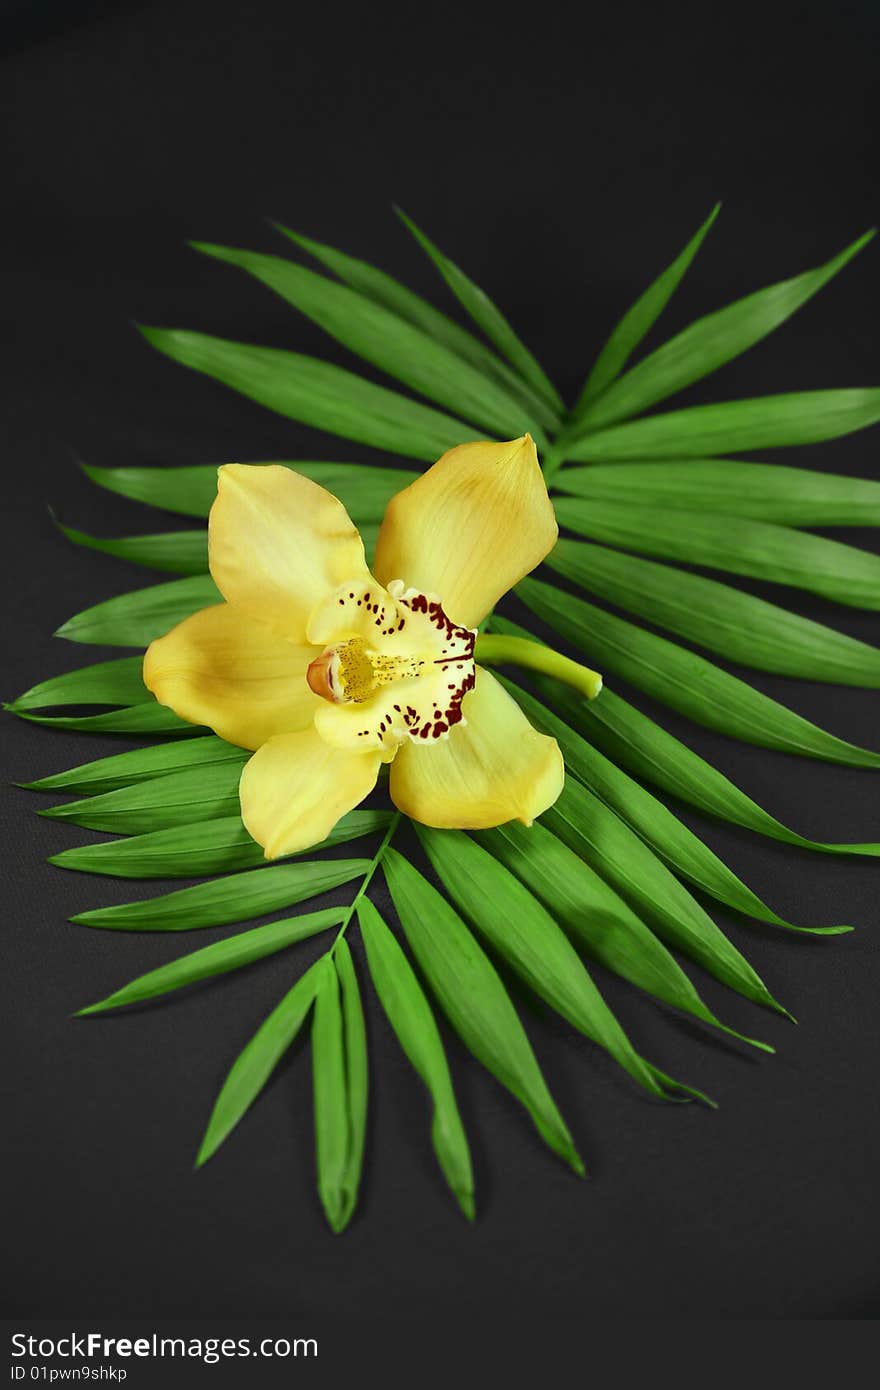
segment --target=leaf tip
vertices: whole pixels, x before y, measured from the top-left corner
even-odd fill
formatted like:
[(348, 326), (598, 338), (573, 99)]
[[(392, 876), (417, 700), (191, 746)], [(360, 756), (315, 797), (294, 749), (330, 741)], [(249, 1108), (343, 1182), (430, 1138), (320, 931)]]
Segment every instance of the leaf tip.
[(474, 1194), (472, 1190), (462, 1189), (455, 1189), (455, 1195), (459, 1205), (465, 1217), (469, 1223), (473, 1224), (476, 1218), (476, 1214)]
[(718, 1103), (708, 1094), (696, 1088), (689, 1088), (687, 1096), (683, 1097), (683, 1099), (701, 1104), (712, 1110), (718, 1110)]
[(565, 1155), (567, 1162), (576, 1176), (582, 1179), (586, 1179), (587, 1175), (587, 1171), (583, 1161), (577, 1150), (573, 1146)]
[(210, 1145), (207, 1133), (201, 1143), (193, 1165), (193, 1171), (196, 1172), (203, 1168), (214, 1152), (214, 1148)]
[(70, 1015), (71, 1019), (83, 1018), (97, 1013), (103, 1010), (106, 1001), (99, 1001), (91, 1005), (84, 1006)]
[(326, 1195), (323, 1201), (324, 1212), (328, 1223), (335, 1236), (343, 1233), (349, 1224), (353, 1211), (353, 1207), (342, 1199), (341, 1193), (337, 1195), (332, 1201)]
[(191, 249), (201, 254), (218, 259), (230, 259), (229, 251), (221, 245), (206, 241), (192, 240), (188, 240), (186, 244)]
[(797, 1025), (798, 1021), (796, 1017), (783, 1005), (768, 993), (766, 1000), (767, 1004), (782, 1016), (793, 1024)]
[(878, 229), (875, 225), (867, 229), (856, 241), (853, 246), (853, 254), (857, 253), (873, 240), (877, 234)]
[(424, 244), (425, 238), (420, 229), (402, 207), (398, 204), (392, 202), (392, 209), (395, 214), (404, 224), (407, 228), (417, 239)]
[(135, 320), (132, 320), (132, 325), (135, 329), (151, 346), (160, 347), (168, 331), (157, 326), (143, 324)]
[(308, 238), (288, 227), (280, 221), (270, 218), (265, 219), (271, 227), (279, 233), (294, 242), (294, 243), (307, 249), (310, 243)]

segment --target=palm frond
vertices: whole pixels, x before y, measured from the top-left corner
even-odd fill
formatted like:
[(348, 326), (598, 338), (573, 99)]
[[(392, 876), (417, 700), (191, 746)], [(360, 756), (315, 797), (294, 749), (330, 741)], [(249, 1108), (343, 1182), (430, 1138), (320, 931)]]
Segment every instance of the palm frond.
[[(357, 965), (347, 943), (359, 926), (367, 972), (392, 1030), (430, 1095), (431, 1139), (442, 1173), (466, 1217), (473, 1218), (475, 1178), (435, 1007), (471, 1053), (524, 1107), (541, 1138), (578, 1174), (584, 1166), (503, 979), (507, 972), (612, 1058), (648, 1094), (670, 1100), (707, 1099), (644, 1058), (605, 1002), (584, 961), (598, 964), (666, 1006), (755, 1049), (774, 1050), (724, 1023), (703, 999), (673, 951), (694, 962), (748, 1001), (787, 1015), (746, 957), (703, 907), (702, 896), (772, 927), (822, 937), (850, 927), (793, 925), (766, 904), (678, 816), (667, 798), (786, 845), (834, 854), (880, 856), (880, 844), (814, 841), (787, 827), (707, 761), (612, 688), (592, 703), (532, 673), (528, 688), (503, 680), (534, 724), (559, 740), (569, 773), (565, 792), (540, 825), (476, 832), (424, 830), (404, 847), (399, 814), (364, 808), (345, 817), (315, 856), (267, 866), (238, 815), (237, 784), (247, 753), (181, 722), (143, 686), (140, 655), (126, 655), (45, 679), (6, 707), (21, 718), (59, 728), (164, 739), (42, 777), (28, 787), (73, 798), (42, 812), (50, 818), (119, 837), (63, 850), (49, 862), (82, 872), (136, 879), (202, 881), (150, 897), (80, 912), (71, 920), (92, 929), (165, 933), (240, 924), (307, 903), (309, 910), (248, 928), (161, 965), (80, 1010), (83, 1015), (113, 1011), (243, 967), (328, 930), (334, 936), (254, 1034), (221, 1086), (197, 1160), (203, 1164), (227, 1139), (311, 1016), (318, 1190), (332, 1229), (349, 1223), (360, 1189), (368, 1105), (367, 1043)], [(724, 456), (831, 440), (880, 421), (880, 389), (813, 391), (669, 409), (667, 400), (757, 344), (819, 292), (871, 238), (866, 234), (822, 266), (745, 297), (700, 319), (634, 362), (716, 219), (718, 208), (612, 330), (572, 411), (499, 309), (409, 218), (401, 217), (472, 321), (473, 332), (380, 269), (282, 226), (280, 232), (326, 274), (281, 257), (201, 243), (195, 249), (253, 276), (351, 352), (401, 384), (393, 390), (321, 359), (176, 329), (142, 329), (157, 350), (288, 418), (416, 463), (416, 467), (285, 460), (341, 497), (370, 546), (389, 498), (445, 450), (484, 431), (507, 438), (529, 429), (541, 446), (564, 537), (547, 561), (558, 582), (529, 578), (516, 591), (528, 611), (592, 665), (701, 725), (752, 745), (853, 767), (878, 768), (880, 755), (822, 729), (709, 658), (600, 606), (609, 604), (729, 663), (778, 674), (874, 689), (880, 686), (880, 649), (730, 584), (725, 574), (785, 585), (787, 605), (802, 591), (850, 606), (880, 608), (880, 559), (866, 551), (800, 528), (880, 524), (880, 482)], [(82, 643), (139, 648), (220, 596), (208, 573), (205, 527), (104, 539), (63, 524), (71, 543), (181, 577), (100, 601), (64, 622), (57, 635)], [(82, 467), (95, 486), (156, 509), (204, 521), (216, 490), (216, 464), (181, 467)], [(379, 869), (390, 888), (401, 936), (381, 916), (368, 891)], [(370, 857), (324, 858), (323, 849), (373, 838)], [(490, 616), (493, 633), (530, 636), (508, 611)], [(349, 885), (347, 906), (321, 907), (321, 894)]]
[(521, 582), (516, 591), (531, 610), (554, 630), (581, 650), (590, 651), (596, 666), (610, 672), (698, 723), (755, 745), (851, 766), (880, 767), (880, 753), (857, 747), (825, 731), (707, 659), (547, 583), (529, 578)]
[(660, 469), (650, 462), (596, 464), (585, 467), (568, 467), (556, 478), (556, 486), (561, 493), (603, 501), (629, 502), (637, 506), (715, 513), (799, 527), (880, 526), (880, 482), (783, 465), (720, 459), (689, 459), (682, 461), (666, 460)]
[(572, 413), (573, 420), (582, 420), (593, 399), (601, 394), (617, 378), (629, 359), (662, 313), (699, 251), (720, 210), (720, 204), (716, 204), (711, 213), (679, 255), (657, 278), (623, 316), (613, 331), (592, 368)]

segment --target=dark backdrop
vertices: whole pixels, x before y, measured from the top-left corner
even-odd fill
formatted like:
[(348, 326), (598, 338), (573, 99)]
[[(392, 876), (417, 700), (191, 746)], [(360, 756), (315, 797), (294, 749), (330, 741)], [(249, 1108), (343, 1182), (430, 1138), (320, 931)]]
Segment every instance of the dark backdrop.
[[(622, 309), (678, 250), (718, 197), (724, 213), (662, 326), (667, 333), (697, 313), (826, 258), (877, 218), (876, 5), (655, 8), (543, 5), (520, 17), (475, 5), (405, 9), (179, 0), (105, 7), (16, 5), (6, 21), (2, 240), (4, 696), (102, 655), (49, 636), (75, 610), (156, 576), (65, 545), (45, 510), (103, 535), (149, 528), (155, 519), (86, 485), (71, 454), (102, 465), (282, 458), (368, 458), (368, 452), (294, 426), (151, 354), (131, 320), (180, 325), (348, 359), (261, 287), (186, 250), (189, 236), (282, 250), (264, 219), (274, 217), (381, 264), (448, 306), (444, 290), (389, 209), (397, 200), (497, 299), (569, 397)], [(179, 952), (206, 941), (93, 932), (65, 923), (71, 912), (157, 890), (47, 867), (45, 855), (88, 837), (37, 818), (38, 796), (11, 788), (3, 799), (5, 1065), (10, 1313), (36, 1315), (262, 1315), (535, 1313), (700, 1317), (868, 1317), (879, 1310), (876, 870), (798, 853), (692, 818), (710, 843), (785, 914), (801, 922), (855, 921), (859, 933), (820, 945), (718, 916), (802, 1022), (796, 1029), (699, 979), (708, 1001), (731, 1023), (777, 1044), (778, 1057), (755, 1062), (609, 982), (607, 995), (652, 1060), (719, 1097), (719, 1113), (649, 1104), (588, 1046), (536, 1015), (528, 1027), (593, 1174), (582, 1186), (543, 1149), (515, 1104), (450, 1042), (450, 1053), (477, 1161), (480, 1218), (470, 1231), (445, 1193), (429, 1148), (426, 1098), (370, 1001), (373, 1111), (362, 1209), (344, 1238), (329, 1235), (314, 1197), (309, 1056), (299, 1049), (219, 1156), (197, 1177), (190, 1165), (217, 1087), (235, 1053), (312, 953), (310, 945), (167, 1002), (103, 1021), (69, 1022), (71, 1011)], [(796, 319), (689, 399), (877, 382), (878, 252), (870, 249)], [(687, 737), (781, 816), (806, 832), (846, 841), (880, 836), (872, 775), (768, 754), (692, 729)], [(877, 705), (873, 694), (757, 676), (754, 682), (849, 739), (877, 744)], [(2, 730), (8, 779), (23, 781), (127, 745), (47, 732), (6, 717)], [(877, 432), (799, 454), (823, 467), (876, 476)], [(797, 599), (799, 609), (876, 640), (874, 616)]]

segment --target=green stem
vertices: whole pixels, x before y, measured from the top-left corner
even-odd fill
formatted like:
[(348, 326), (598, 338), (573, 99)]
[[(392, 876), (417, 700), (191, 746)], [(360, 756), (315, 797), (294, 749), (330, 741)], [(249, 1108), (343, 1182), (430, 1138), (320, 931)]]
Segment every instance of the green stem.
[(400, 822), (402, 813), (394, 812), (390, 824), (366, 872), (356, 895), (347, 909), (341, 925), (328, 954), (332, 954), (338, 943), (344, 935), (360, 902), (365, 895), (371, 881), (384, 856), (385, 851)]
[(478, 663), (488, 665), (514, 664), (549, 675), (573, 687), (590, 700), (594, 699), (602, 690), (602, 678), (600, 674), (580, 664), (539, 642), (519, 637), (483, 633), (476, 638), (475, 658)]

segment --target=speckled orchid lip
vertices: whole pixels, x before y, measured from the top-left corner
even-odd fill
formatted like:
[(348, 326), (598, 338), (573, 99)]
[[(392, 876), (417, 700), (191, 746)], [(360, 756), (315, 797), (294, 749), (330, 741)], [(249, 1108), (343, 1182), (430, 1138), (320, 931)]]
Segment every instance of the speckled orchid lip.
[(357, 742), (391, 751), (408, 738), (429, 744), (448, 737), (454, 726), (467, 723), (461, 710), (464, 697), (475, 685), (474, 645), (477, 631), (453, 623), (444, 610), (439, 596), (408, 588), (402, 580), (393, 580), (384, 592), (378, 585), (364, 590), (344, 587), (336, 600), (340, 625), (345, 632), (352, 610), (362, 609), (370, 615), (371, 636), (347, 636), (329, 645), (308, 667), (306, 678), (311, 691), (333, 705), (358, 705), (363, 712), (362, 726), (355, 730)]

